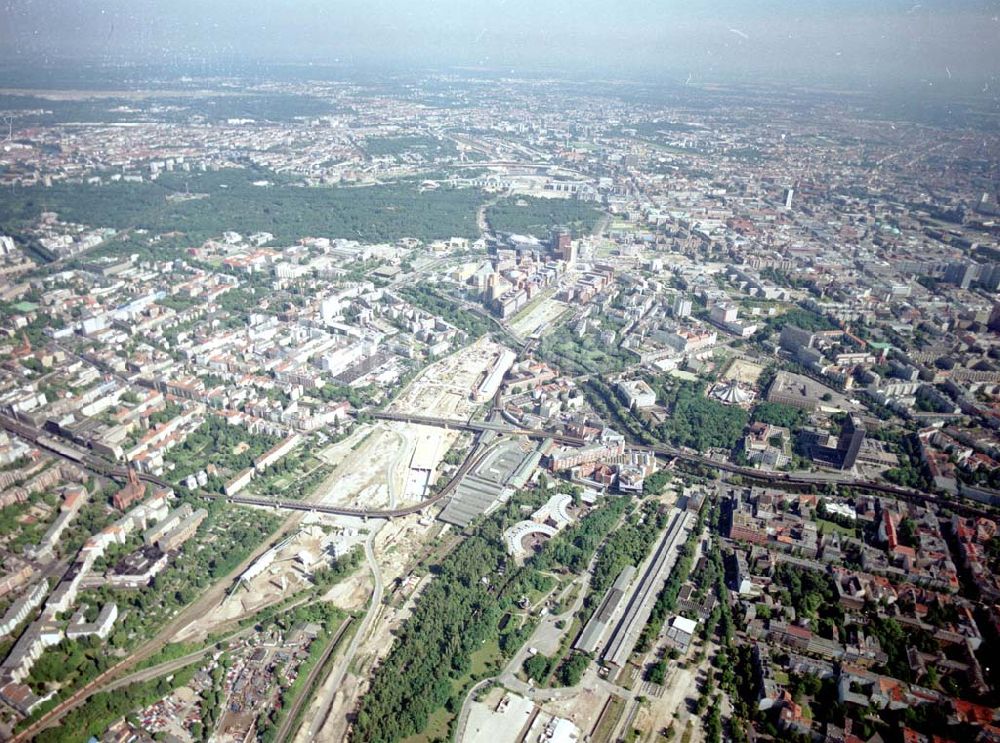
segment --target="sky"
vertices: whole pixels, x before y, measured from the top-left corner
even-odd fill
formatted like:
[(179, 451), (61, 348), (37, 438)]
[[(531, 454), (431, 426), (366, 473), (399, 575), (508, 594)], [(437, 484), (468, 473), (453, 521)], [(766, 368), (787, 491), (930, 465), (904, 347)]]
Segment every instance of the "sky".
[(993, 92), (994, 81), (1000, 89), (1000, 0), (576, 0), (0, 0), (0, 46), (7, 62), (34, 64), (79, 59), (116, 64), (124, 61), (181, 63), (234, 58), (258, 62), (311, 62), (408, 67), (470, 67), (518, 71), (549, 70), (611, 78), (666, 78), (709, 82), (742, 81), (823, 83), (853, 86), (911, 83)]

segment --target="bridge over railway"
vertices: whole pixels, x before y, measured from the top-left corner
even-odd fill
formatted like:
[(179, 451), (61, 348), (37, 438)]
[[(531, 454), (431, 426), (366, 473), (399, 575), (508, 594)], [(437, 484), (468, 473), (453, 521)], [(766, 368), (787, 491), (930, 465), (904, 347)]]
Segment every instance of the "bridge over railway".
[[(859, 491), (895, 497), (922, 505), (944, 505), (958, 513), (971, 516), (995, 517), (993, 512), (964, 501), (871, 480), (857, 480), (846, 474), (832, 472), (820, 474), (771, 472), (738, 465), (667, 445), (651, 445), (629, 444), (630, 449), (649, 452), (685, 463), (736, 474), (749, 480), (770, 485), (805, 488), (829, 484), (850, 487)], [(419, 512), (449, 496), (461, 479), (483, 456), (476, 446), (448, 483), (435, 495), (418, 503), (398, 509), (357, 509), (298, 501), (269, 498), (202, 493), (205, 497), (246, 505), (379, 519), (390, 519)], [(480, 433), (487, 431), (542, 440), (549, 439), (557, 443), (570, 446), (586, 446), (589, 442), (581, 438), (498, 422), (454, 419), (404, 413), (374, 412), (371, 416), (377, 419)], [(35, 428), (0, 414), (0, 426), (32, 442), (49, 452), (109, 477), (125, 478), (128, 472), (125, 468), (52, 438)], [(139, 479), (164, 487), (173, 487), (171, 483), (150, 474), (138, 474)]]
[[(914, 503), (945, 505), (956, 512), (968, 515), (992, 517), (992, 512), (962, 500), (953, 500), (934, 494), (871, 480), (859, 480), (846, 473), (829, 472), (817, 473), (794, 473), (763, 471), (704, 456), (690, 451), (666, 445), (627, 444), (629, 449), (649, 452), (686, 463), (728, 472), (758, 482), (778, 486), (812, 487), (830, 484), (853, 488), (860, 491), (897, 497)], [(539, 439), (550, 439), (554, 442), (570, 446), (583, 446), (591, 442), (577, 437), (495, 422), (449, 419), (430, 416), (383, 412), (373, 413), (375, 418), (444, 428), (477, 432), (490, 431)]]
[[(313, 512), (358, 517), (368, 519), (390, 519), (417, 513), (449, 496), (464, 476), (479, 463), (485, 454), (477, 445), (448, 482), (434, 495), (417, 503), (395, 509), (358, 509), (277, 498), (215, 494), (204, 492), (200, 494), (204, 497), (239, 504), (297, 511)], [(40, 448), (104, 476), (122, 480), (128, 477), (128, 469), (92, 454), (67, 445), (28, 425), (5, 416), (0, 416), (0, 426), (32, 442)], [(154, 475), (136, 472), (136, 476), (141, 481), (165, 488), (172, 488), (174, 484)]]

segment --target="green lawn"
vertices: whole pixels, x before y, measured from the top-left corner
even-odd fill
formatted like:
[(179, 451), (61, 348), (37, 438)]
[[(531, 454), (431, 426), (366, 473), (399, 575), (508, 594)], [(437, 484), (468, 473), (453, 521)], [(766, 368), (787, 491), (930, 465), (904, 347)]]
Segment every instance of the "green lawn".
[(843, 526), (834, 522), (817, 517), (815, 518), (820, 534), (826, 534), (832, 532), (838, 532), (845, 536), (851, 537), (855, 537), (855, 529)]
[(498, 642), (495, 638), (491, 638), (478, 650), (471, 655), (471, 675), (477, 678), (489, 675), (493, 666), (494, 662), (501, 660), (503, 656), (500, 650)]
[[(487, 641), (470, 656), (470, 671), (459, 678), (451, 681), (452, 688), (455, 693), (463, 696), (473, 684), (477, 680), (490, 675), (493, 671), (495, 663), (504, 659), (496, 638)], [(431, 713), (427, 724), (422, 732), (405, 739), (401, 743), (431, 743), (435, 741), (446, 739), (455, 716), (447, 711), (443, 706)]]
[(426, 727), (422, 733), (411, 736), (403, 740), (402, 743), (432, 743), (435, 741), (446, 740), (448, 737), (450, 726), (455, 716), (442, 707), (437, 709), (431, 714)]
[(552, 592), (556, 584), (555, 579), (549, 579), (548, 587), (543, 590), (533, 588), (528, 591), (527, 596), (531, 606), (535, 606)]
[(470, 671), (458, 678), (451, 681), (452, 688), (455, 693), (463, 693), (478, 680), (491, 674), (495, 663), (503, 659), (497, 639), (491, 638), (470, 656)]

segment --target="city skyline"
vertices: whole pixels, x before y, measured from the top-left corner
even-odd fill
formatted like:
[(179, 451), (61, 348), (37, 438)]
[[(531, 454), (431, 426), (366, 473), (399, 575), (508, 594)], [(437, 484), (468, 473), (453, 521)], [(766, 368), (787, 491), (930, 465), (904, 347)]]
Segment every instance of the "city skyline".
[[(448, 0), (418, 7), (389, 0), (363, 4), (352, 0), (333, 8), (308, 0), (284, 4), (219, 2), (207, 6), (185, 0), (169, 5), (112, 1), (97, 4), (66, 0), (49, 3), (22, 0), (0, 7), (0, 42), (8, 52), (6, 62), (35, 64), (79, 58), (112, 66), (125, 63), (189, 64), (291, 62), (394, 68), (459, 67), (516, 73), (539, 70), (586, 76), (676, 80), (689, 83), (790, 81), (857, 88), (922, 85), (927, 95), (978, 94), (991, 99), (1000, 65), (1000, 6), (995, 2), (887, 2), (789, 3), (782, 0), (747, 7), (745, 3), (597, 3), (499, 1), (469, 5)], [(53, 5), (61, 10), (53, 21)]]
[(0, 368), (0, 742), (175, 741), (179, 743), (641, 742), (1000, 743), (1000, 119), (994, 85), (998, 1), (623, 3), (340, 1), (107, 2), (6, 0), (0, 22)]

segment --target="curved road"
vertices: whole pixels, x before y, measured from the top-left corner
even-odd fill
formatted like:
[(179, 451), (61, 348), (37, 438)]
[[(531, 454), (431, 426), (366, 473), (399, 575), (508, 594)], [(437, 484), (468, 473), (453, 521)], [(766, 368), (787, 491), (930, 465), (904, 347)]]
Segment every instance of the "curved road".
[[(966, 500), (950, 500), (939, 495), (870, 480), (859, 480), (850, 475), (835, 472), (801, 473), (772, 472), (743, 466), (667, 445), (650, 445), (627, 443), (626, 448), (655, 454), (769, 483), (804, 487), (829, 484), (853, 488), (860, 491), (884, 494), (923, 504), (943, 505), (964, 515), (995, 518), (994, 511), (977, 507)], [(492, 431), (542, 440), (546, 439), (572, 446), (584, 446), (593, 442), (576, 437), (553, 433), (544, 430), (469, 420), (450, 419), (411, 414), (375, 412), (373, 418), (406, 422), (449, 429), (472, 431)]]
[[(387, 519), (417, 513), (448, 496), (468, 471), (477, 464), (482, 454), (474, 446), (467, 458), (445, 486), (436, 494), (418, 503), (396, 509), (359, 509), (325, 505), (304, 500), (292, 501), (266, 497), (232, 496), (203, 492), (200, 496), (211, 499), (220, 499), (232, 503), (296, 511), (315, 512), (364, 518)], [(0, 427), (18, 435), (50, 453), (63, 458), (100, 475), (120, 479), (128, 478), (128, 469), (103, 459), (88, 451), (83, 451), (53, 439), (37, 429), (19, 422), (4, 415), (0, 415)], [(172, 489), (171, 483), (157, 476), (137, 472), (136, 476), (141, 481)], [(394, 420), (387, 414), (383, 416), (386, 420)]]
[[(890, 495), (921, 504), (944, 505), (964, 515), (991, 518), (996, 516), (992, 509), (979, 508), (964, 500), (951, 500), (938, 495), (870, 480), (859, 480), (837, 473), (777, 473), (750, 468), (664, 445), (656, 446), (629, 444), (630, 449), (644, 451), (694, 464), (728, 472), (758, 481), (795, 486), (813, 486), (827, 483), (846, 486), (862, 491)], [(303, 511), (311, 511), (367, 518), (392, 518), (416, 513), (442, 499), (456, 487), (461, 478), (475, 463), (470, 456), (448, 484), (436, 495), (412, 506), (391, 510), (363, 510), (313, 504), (301, 501), (281, 501), (273, 499), (203, 494), (207, 497), (220, 498), (233, 503)], [(583, 446), (590, 443), (580, 438), (552, 433), (544, 430), (510, 426), (503, 424), (395, 413), (375, 412), (372, 417), (473, 432), (492, 431), (538, 439), (549, 439), (567, 445)], [(0, 426), (55, 454), (103, 475), (122, 478), (128, 475), (126, 469), (50, 439), (39, 430), (0, 414)], [(170, 483), (151, 475), (139, 474), (138, 479), (171, 488)]]
[[(317, 735), (327, 722), (335, 697), (341, 686), (344, 678), (361, 642), (369, 632), (380, 610), (384, 589), (382, 576), (374, 554), (373, 544), (377, 531), (372, 531), (365, 543), (365, 554), (374, 579), (374, 585), (369, 608), (361, 625), (353, 636), (350, 644), (326, 683), (330, 686), (307, 729), (306, 741), (317, 741)], [(300, 731), (307, 728), (303, 726)]]
[[(576, 584), (580, 589), (572, 605), (560, 615), (547, 616), (536, 626), (528, 640), (514, 655), (499, 675), (485, 678), (475, 684), (465, 696), (455, 727), (455, 741), (461, 743), (465, 736), (473, 698), (479, 689), (492, 682), (496, 682), (533, 700), (539, 700), (558, 697), (578, 690), (580, 686), (557, 689), (540, 690), (521, 682), (515, 675), (517, 670), (523, 664), (528, 648), (540, 644), (536, 638), (546, 629), (546, 625), (553, 626), (562, 619), (566, 624), (565, 629), (559, 631), (559, 638), (572, 627), (572, 619), (582, 607), (587, 594), (592, 570), (600, 550), (597, 549), (591, 559), (586, 570), (563, 589), (563, 595)], [(546, 697), (546, 691), (551, 695)]]
[[(940, 496), (878, 482), (854, 480), (835, 473), (812, 476), (800, 474), (764, 472), (670, 447), (630, 445), (633, 449), (643, 450), (769, 483), (803, 486), (817, 485), (825, 482), (847, 486), (862, 491), (881, 493), (924, 504), (942, 504), (965, 515), (994, 517), (992, 511), (961, 501), (944, 499)], [(216, 589), (222, 588), (264, 550), (268, 545), (251, 554), (243, 565), (169, 622), (156, 637), (71, 696), (14, 739), (25, 740), (56, 720), (70, 708), (104, 687), (117, 674), (157, 651), (178, 628), (178, 620), (198, 615), (210, 607), (205, 602), (217, 600)], [(416, 513), (449, 495), (461, 479), (479, 461), (474, 448), (454, 476), (438, 494), (416, 505), (400, 509), (370, 511), (323, 506), (302, 501), (279, 501), (270, 499), (215, 496), (235, 503), (301, 511), (311, 511), (385, 519)], [(37, 429), (0, 414), (0, 426), (55, 454), (101, 474), (119, 477), (128, 475), (125, 469), (49, 437)], [(579, 446), (588, 443), (578, 439), (538, 430), (496, 424), (413, 415), (377, 412), (375, 418), (478, 432), (489, 430), (535, 438), (550, 439), (566, 444)], [(376, 590), (365, 622), (352, 642), (347, 657), (352, 659), (360, 639), (369, 630), (382, 596), (381, 580), (369, 540), (366, 544), (366, 554), (376, 579)], [(346, 671), (347, 663), (342, 663), (328, 701), (331, 702)], [(169, 483), (150, 475), (138, 475), (142, 480), (169, 487)], [(278, 532), (287, 531), (288, 521)]]

